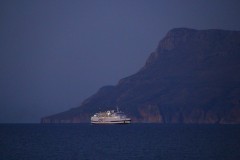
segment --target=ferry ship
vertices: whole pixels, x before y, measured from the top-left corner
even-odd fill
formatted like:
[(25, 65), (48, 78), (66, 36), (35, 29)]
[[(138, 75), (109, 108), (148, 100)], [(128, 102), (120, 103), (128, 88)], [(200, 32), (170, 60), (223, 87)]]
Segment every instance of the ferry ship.
[(99, 112), (94, 114), (91, 118), (91, 123), (94, 124), (127, 124), (131, 123), (131, 119), (129, 118), (122, 112), (117, 109), (117, 111), (111, 110), (112, 111)]

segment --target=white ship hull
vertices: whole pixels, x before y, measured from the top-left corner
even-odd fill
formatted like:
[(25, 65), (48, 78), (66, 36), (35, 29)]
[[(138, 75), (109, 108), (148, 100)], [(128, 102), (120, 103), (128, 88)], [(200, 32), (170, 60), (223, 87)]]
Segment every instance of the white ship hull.
[(93, 121), (92, 119), (91, 123), (94, 124), (127, 124), (131, 123), (131, 120), (129, 119), (125, 119), (127, 120), (123, 120), (111, 121)]

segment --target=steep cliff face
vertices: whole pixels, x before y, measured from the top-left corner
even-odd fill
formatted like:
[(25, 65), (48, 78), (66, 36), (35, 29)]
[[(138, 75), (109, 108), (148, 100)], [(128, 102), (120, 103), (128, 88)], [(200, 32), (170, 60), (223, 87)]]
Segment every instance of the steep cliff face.
[(149, 57), (145, 65), (140, 71), (133, 75), (120, 80), (116, 86), (107, 86), (103, 87), (94, 95), (85, 100), (79, 107), (59, 114), (42, 118), (42, 123), (70, 123), (89, 122), (89, 116), (100, 110), (112, 109), (113, 106), (118, 106), (132, 118), (136, 122), (176, 123), (240, 123), (240, 31), (210, 30), (198, 30), (183, 28), (178, 28), (170, 31), (167, 34), (160, 42), (156, 50)]

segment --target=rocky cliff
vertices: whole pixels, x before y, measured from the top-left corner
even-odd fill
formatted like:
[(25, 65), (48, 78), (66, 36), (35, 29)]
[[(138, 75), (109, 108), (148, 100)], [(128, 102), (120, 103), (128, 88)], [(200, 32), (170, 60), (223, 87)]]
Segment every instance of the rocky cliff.
[(196, 123), (200, 124), (204, 123), (211, 124), (219, 123), (223, 124), (236, 123), (240, 123), (240, 31), (210, 30), (198, 30), (183, 28), (178, 28), (169, 31), (165, 37), (160, 42), (156, 50), (150, 56), (141, 70), (131, 76), (121, 79), (116, 86), (107, 86), (103, 87), (95, 94), (84, 101), (80, 106), (58, 114), (42, 118), (41, 123), (70, 123), (89, 122), (91, 115), (100, 110), (113, 109), (112, 106), (118, 106), (133, 119), (134, 122), (174, 123)]

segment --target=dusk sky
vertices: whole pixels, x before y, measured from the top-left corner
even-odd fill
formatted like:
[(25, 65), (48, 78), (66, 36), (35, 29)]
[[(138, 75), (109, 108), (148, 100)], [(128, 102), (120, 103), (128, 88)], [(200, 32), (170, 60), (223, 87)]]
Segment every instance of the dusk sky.
[(61, 112), (79, 106), (84, 99), (97, 92), (99, 88), (105, 85), (116, 85), (120, 79), (135, 73), (144, 65), (147, 58), (167, 32), (172, 28), (183, 27), (198, 29), (215, 29), (240, 30), (240, 0), (183, 0), (0, 0), (0, 7), (0, 118), (0, 123), (38, 123), (42, 117)]

